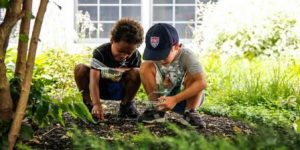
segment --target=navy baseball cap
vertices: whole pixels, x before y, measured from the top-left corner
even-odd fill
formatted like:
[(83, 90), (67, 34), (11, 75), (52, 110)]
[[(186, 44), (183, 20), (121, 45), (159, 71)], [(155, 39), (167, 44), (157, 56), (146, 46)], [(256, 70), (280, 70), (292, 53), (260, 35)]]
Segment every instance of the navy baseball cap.
[(163, 60), (168, 56), (171, 50), (173, 45), (179, 43), (179, 39), (178, 34), (175, 28), (172, 26), (168, 24), (164, 23), (160, 23), (153, 25), (147, 32), (145, 41), (146, 45), (143, 55), (143, 59), (146, 60), (152, 60), (156, 61)]

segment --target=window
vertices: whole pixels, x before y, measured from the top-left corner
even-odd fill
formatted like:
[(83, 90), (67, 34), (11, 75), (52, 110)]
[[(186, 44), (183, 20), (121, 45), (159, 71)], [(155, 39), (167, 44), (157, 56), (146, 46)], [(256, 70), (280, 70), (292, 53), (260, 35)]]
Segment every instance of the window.
[(1, 24), (5, 16), (6, 9), (2, 8), (0, 8), (0, 22)]
[(123, 17), (130, 17), (140, 21), (143, 25), (146, 30), (152, 25), (156, 23), (168, 23), (174, 26), (178, 31), (179, 35), (181, 39), (191, 39), (193, 35), (193, 31), (196, 26), (200, 25), (197, 19), (197, 14), (199, 2), (207, 3), (211, 1), (218, 1), (216, 0), (76, 0), (75, 3), (77, 13), (81, 14), (81, 19), (76, 19), (76, 23), (77, 31), (84, 39), (105, 39), (109, 38), (111, 29), (115, 22)]
[(111, 29), (114, 23), (118, 20), (124, 17), (130, 17), (136, 20), (141, 21), (141, 0), (77, 0), (76, 19), (76, 25), (77, 31), (82, 38), (90, 39), (109, 38)]
[(193, 29), (196, 25), (196, 0), (153, 0), (152, 23), (152, 25), (156, 23), (167, 23), (173, 25), (177, 30), (180, 38), (185, 39), (191, 39), (192, 37), (192, 31)]

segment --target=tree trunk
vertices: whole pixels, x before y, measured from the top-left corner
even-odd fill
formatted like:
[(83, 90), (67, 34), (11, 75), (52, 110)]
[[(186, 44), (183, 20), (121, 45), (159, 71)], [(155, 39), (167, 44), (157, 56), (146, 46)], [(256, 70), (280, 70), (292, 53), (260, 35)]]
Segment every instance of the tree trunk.
[(5, 64), (4, 63), (4, 59), (0, 58), (0, 77), (0, 115), (0, 120), (8, 120), (12, 118), (12, 107), (13, 109), (12, 100), (10, 94), (9, 84), (7, 80), (5, 72), (6, 72)]
[(25, 15), (22, 20), (21, 22), (19, 39), (18, 44), (18, 51), (16, 64), (15, 73), (15, 77), (18, 77), (22, 81), (24, 80), (26, 65), (27, 52), (28, 46), (28, 42), (30, 29), (30, 25), (32, 13), (32, 0), (25, 0), (23, 3), (23, 10), (25, 11)]
[(32, 75), (34, 64), (37, 46), (43, 20), (46, 10), (48, 2), (48, 0), (41, 0), (37, 15), (34, 26), (32, 34), (32, 37), (30, 41), (30, 45), (29, 50), (28, 57), (26, 65), (26, 69), (24, 81), (22, 82), (21, 93), (19, 101), (16, 112), (16, 114), (9, 132), (9, 149), (13, 149), (15, 143), (18, 135), (25, 112), (26, 108), (32, 80)]
[(6, 76), (5, 55), (9, 40), (9, 37), (13, 27), (22, 16), (23, 15), (22, 10), (22, 0), (12, 0), (6, 11), (6, 13), (3, 21), (0, 26), (0, 115), (0, 120), (7, 120), (11, 119), (12, 113), (12, 101), (10, 93), (9, 84)]

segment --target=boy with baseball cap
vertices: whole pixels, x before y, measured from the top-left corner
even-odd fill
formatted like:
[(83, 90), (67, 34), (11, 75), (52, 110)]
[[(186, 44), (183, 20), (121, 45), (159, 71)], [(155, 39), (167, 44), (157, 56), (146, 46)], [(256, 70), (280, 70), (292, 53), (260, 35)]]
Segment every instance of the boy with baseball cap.
[(168, 24), (163, 23), (159, 23), (152, 26), (147, 32), (145, 41), (146, 45), (143, 57), (146, 61), (141, 65), (140, 72), (141, 80), (149, 99), (158, 106), (154, 107), (148, 107), (145, 111), (139, 118), (139, 120), (146, 123), (163, 122), (164, 120), (165, 111), (171, 110), (178, 113), (183, 114), (183, 118), (193, 126), (196, 126), (201, 128), (205, 128), (205, 123), (201, 118), (197, 110), (198, 107), (203, 103), (204, 97), (203, 91), (206, 87), (206, 83), (202, 67), (192, 53), (187, 49), (182, 47), (179, 41), (178, 33), (174, 27)]

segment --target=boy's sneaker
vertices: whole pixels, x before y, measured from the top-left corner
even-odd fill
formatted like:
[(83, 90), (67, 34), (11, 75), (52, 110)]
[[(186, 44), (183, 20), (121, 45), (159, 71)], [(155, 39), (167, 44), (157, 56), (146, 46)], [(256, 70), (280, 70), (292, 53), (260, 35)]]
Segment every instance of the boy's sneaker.
[(202, 119), (200, 116), (199, 112), (195, 110), (192, 110), (185, 112), (183, 116), (183, 117), (190, 125), (201, 128), (206, 128), (206, 124)]
[(165, 122), (165, 112), (163, 111), (159, 111), (152, 108), (147, 108), (144, 112), (139, 118), (138, 120), (139, 122), (150, 123), (148, 124), (154, 123)]
[(121, 118), (126, 118), (137, 119), (139, 115), (139, 114), (135, 106), (134, 107), (134, 102), (131, 101), (124, 105), (120, 104), (119, 112), (118, 116)]

